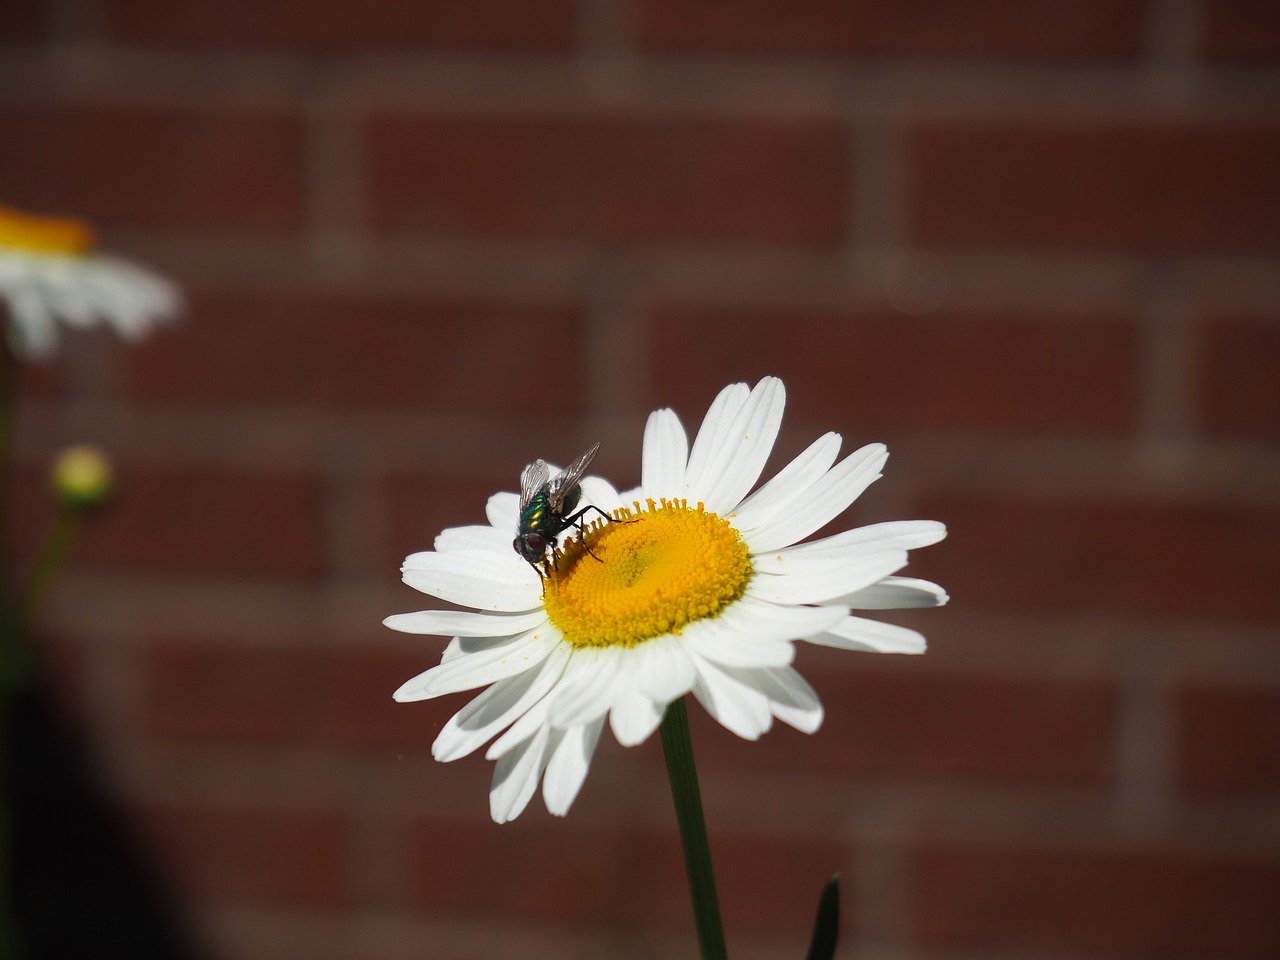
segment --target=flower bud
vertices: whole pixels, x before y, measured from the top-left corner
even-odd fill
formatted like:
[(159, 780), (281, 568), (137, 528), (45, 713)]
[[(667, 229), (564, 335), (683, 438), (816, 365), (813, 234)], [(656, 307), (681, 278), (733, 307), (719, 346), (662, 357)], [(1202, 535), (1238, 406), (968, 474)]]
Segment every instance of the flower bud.
[(51, 483), (59, 502), (65, 507), (71, 509), (84, 509), (100, 503), (109, 495), (112, 485), (112, 468), (104, 452), (92, 445), (76, 445), (63, 450), (55, 460), (51, 473)]

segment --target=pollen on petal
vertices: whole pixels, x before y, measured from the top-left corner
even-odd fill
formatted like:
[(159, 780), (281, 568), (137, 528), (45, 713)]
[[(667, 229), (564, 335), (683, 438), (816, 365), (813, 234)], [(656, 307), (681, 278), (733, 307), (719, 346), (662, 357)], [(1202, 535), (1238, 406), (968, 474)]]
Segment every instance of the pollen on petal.
[(663, 499), (616, 512), (614, 522), (593, 524), (582, 539), (567, 542), (558, 560), (558, 571), (548, 584), (543, 600), (548, 615), (568, 642), (578, 647), (632, 646), (668, 633), (678, 633), (691, 622), (712, 617), (742, 596), (753, 571), (747, 546), (729, 522), (697, 505)]

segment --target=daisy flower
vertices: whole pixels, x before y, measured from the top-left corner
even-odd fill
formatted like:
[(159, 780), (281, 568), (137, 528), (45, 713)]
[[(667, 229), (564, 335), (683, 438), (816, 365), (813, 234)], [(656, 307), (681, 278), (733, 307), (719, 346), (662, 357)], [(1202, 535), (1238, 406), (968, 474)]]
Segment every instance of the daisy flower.
[(104, 320), (128, 340), (136, 339), (153, 326), (175, 315), (181, 301), (175, 285), (133, 263), (94, 252), (95, 237), (89, 225), (76, 220), (37, 217), (0, 206), (0, 300), (7, 301), (10, 318), (9, 340), (16, 354), (27, 359), (47, 359), (56, 351), (59, 319), (71, 327), (86, 328)]
[(432, 610), (389, 617), (384, 623), (396, 631), (451, 636), (440, 663), (398, 688), (396, 700), (414, 701), (485, 687), (445, 725), (432, 747), (437, 761), (456, 761), (491, 741), (485, 756), (497, 762), (489, 798), (493, 820), (505, 823), (524, 809), (540, 784), (548, 811), (564, 816), (579, 791), (605, 723), (624, 747), (643, 743), (657, 728), (668, 705), (690, 692), (719, 723), (750, 741), (769, 731), (774, 718), (808, 734), (819, 729), (824, 711), (813, 689), (792, 666), (795, 640), (848, 650), (922, 654), (926, 641), (918, 632), (864, 617), (852, 611), (941, 605), (948, 597), (937, 584), (895, 575), (907, 563), (907, 551), (942, 540), (946, 528), (933, 520), (880, 523), (801, 543), (848, 507), (879, 476), (888, 454), (883, 444), (868, 444), (836, 462), (842, 438), (833, 432), (822, 436), (753, 493), (781, 425), (786, 392), (780, 379), (766, 377), (754, 389), (735, 383), (718, 394), (691, 446), (673, 410), (658, 410), (649, 417), (644, 436), (641, 486), (622, 495), (598, 476), (581, 479), (581, 504), (594, 504), (621, 522), (596, 521), (582, 537), (564, 539), (547, 581), (511, 548), (521, 507), (517, 493), (497, 493), (487, 502), (488, 525), (444, 529), (431, 551), (409, 555), (401, 571), (408, 586), (470, 610)]

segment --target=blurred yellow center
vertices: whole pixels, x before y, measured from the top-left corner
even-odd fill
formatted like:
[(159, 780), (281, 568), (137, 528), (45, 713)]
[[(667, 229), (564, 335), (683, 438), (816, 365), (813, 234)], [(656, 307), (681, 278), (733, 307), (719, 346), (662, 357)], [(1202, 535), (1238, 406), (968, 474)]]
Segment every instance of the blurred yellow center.
[(82, 221), (62, 218), (46, 218), (23, 213), (14, 209), (0, 206), (0, 247), (41, 254), (79, 255), (87, 252), (94, 246), (95, 236), (91, 227)]
[(66, 507), (89, 507), (105, 499), (110, 492), (112, 484), (112, 471), (110, 462), (99, 448), (89, 445), (78, 445), (64, 449), (55, 461), (51, 474), (52, 485), (57, 496)]
[(714, 616), (742, 595), (752, 571), (748, 549), (729, 522), (703, 509), (702, 503), (691, 509), (685, 501), (647, 501), (647, 509), (621, 509), (614, 514), (619, 522), (593, 524), (583, 540), (568, 541), (559, 556), (558, 571), (542, 599), (549, 617), (571, 644), (578, 647), (631, 646), (667, 633), (679, 633), (688, 623)]

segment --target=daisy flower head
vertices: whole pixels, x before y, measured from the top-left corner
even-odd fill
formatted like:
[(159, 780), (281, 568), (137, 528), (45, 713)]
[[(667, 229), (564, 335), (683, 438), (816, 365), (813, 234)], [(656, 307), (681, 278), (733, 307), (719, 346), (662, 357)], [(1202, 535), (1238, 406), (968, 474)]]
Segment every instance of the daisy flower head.
[(766, 378), (754, 387), (736, 383), (719, 392), (691, 445), (673, 410), (651, 413), (644, 433), (641, 485), (622, 494), (600, 477), (582, 477), (580, 504), (592, 504), (615, 519), (594, 521), (580, 535), (563, 537), (546, 579), (511, 547), (522, 509), (517, 493), (497, 493), (487, 502), (488, 525), (445, 529), (431, 551), (409, 555), (401, 569), (407, 585), (470, 610), (409, 612), (384, 621), (392, 630), (452, 637), (439, 664), (400, 686), (394, 698), (410, 702), (484, 687), (482, 692), (447, 722), (432, 747), (436, 760), (449, 761), (468, 755), (493, 739), (485, 755), (497, 763), (490, 793), (491, 815), (500, 824), (520, 814), (540, 785), (548, 810), (564, 816), (579, 791), (604, 725), (624, 747), (643, 743), (657, 728), (668, 705), (690, 692), (719, 723), (745, 739), (758, 739), (776, 719), (809, 734), (819, 729), (824, 713), (817, 694), (792, 666), (795, 640), (849, 650), (922, 654), (926, 641), (918, 632), (865, 617), (854, 611), (941, 605), (948, 596), (934, 583), (898, 576), (911, 550), (943, 539), (945, 526), (932, 520), (880, 523), (801, 543), (842, 512), (879, 476), (888, 454), (883, 444), (869, 444), (838, 460), (840, 435), (823, 435), (753, 493), (781, 425), (786, 392), (780, 379)]
[(9, 317), (9, 342), (17, 355), (26, 359), (47, 360), (56, 351), (59, 320), (71, 327), (86, 328), (104, 320), (126, 339), (135, 340), (157, 324), (177, 314), (181, 299), (174, 284), (130, 262), (95, 252), (95, 235), (88, 225), (78, 220), (38, 217), (0, 206), (0, 300), (7, 302)]

